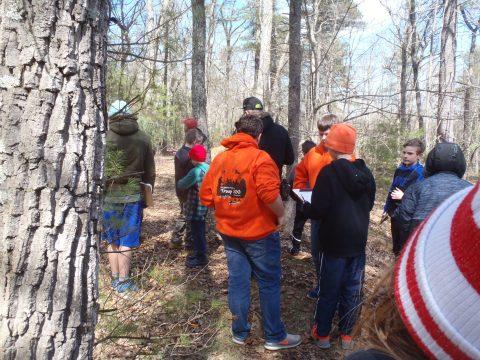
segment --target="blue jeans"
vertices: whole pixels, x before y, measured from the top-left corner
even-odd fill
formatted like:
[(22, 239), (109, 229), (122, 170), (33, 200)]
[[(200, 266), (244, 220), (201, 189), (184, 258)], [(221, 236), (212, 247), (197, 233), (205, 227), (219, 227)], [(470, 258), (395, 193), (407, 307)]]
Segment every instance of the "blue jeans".
[(320, 282), (320, 275), (319, 271), (320, 265), (320, 245), (319, 234), (320, 220), (311, 220), (311, 253), (316, 272), (316, 289), (318, 293)]
[(319, 336), (326, 336), (330, 333), (333, 318), (338, 306), (339, 318), (339, 329), (341, 334), (349, 335), (351, 332), (360, 313), (362, 302), (362, 291), (364, 278), (365, 260), (365, 254), (346, 258), (338, 258), (322, 254), (322, 258), (320, 272), (320, 292), (315, 313), (315, 323), (317, 327), (317, 332)]
[(227, 236), (222, 234), (227, 260), (229, 274), (228, 283), (228, 295), (229, 307), (234, 319), (232, 325), (232, 331), (235, 336), (244, 339), (248, 336), (251, 327), (247, 320), (250, 303), (250, 284), (252, 273), (258, 284), (262, 317), (266, 341), (273, 342), (282, 341), (286, 336), (285, 326), (281, 320), (280, 309), (280, 284), (281, 274), (280, 251), (280, 240), (278, 232), (274, 232), (266, 237), (256, 241), (244, 241), (240, 239)]
[(194, 255), (198, 257), (204, 257), (206, 254), (207, 246), (205, 234), (205, 220), (190, 220), (191, 236), (193, 240)]

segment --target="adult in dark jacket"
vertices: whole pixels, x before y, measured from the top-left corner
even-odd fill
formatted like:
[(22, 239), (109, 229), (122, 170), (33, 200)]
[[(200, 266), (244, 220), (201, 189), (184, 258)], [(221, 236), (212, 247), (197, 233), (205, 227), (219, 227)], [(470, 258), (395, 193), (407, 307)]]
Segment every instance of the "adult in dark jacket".
[(425, 166), (425, 173), (426, 179), (422, 182), (416, 183), (407, 189), (402, 199), (401, 205), (395, 211), (392, 217), (399, 222), (401, 228), (402, 242), (405, 243), (409, 236), (413, 231), (436, 207), (453, 194), (467, 187), (473, 185), (462, 179), (466, 169), (466, 163), (463, 152), (458, 144), (452, 143), (439, 143), (428, 154)]
[(321, 251), (319, 260), (320, 284), (312, 336), (319, 347), (325, 349), (330, 347), (330, 334), (333, 317), (338, 308), (340, 336), (343, 348), (351, 348), (352, 342), (350, 335), (359, 313), (362, 301), (361, 297), (365, 264), (365, 250), (368, 234), (370, 212), (373, 208), (376, 188), (373, 176), (363, 160), (352, 161), (356, 139), (356, 130), (352, 127), (344, 123), (332, 126), (325, 142), (327, 148), (334, 161), (323, 168), (318, 176), (313, 190), (311, 206), (306, 208), (309, 218), (320, 220), (319, 235)]
[(270, 114), (263, 111), (263, 104), (257, 97), (248, 97), (243, 102), (243, 109), (245, 114), (256, 115), (261, 115), (263, 126), (263, 132), (259, 144), (259, 148), (267, 152), (274, 161), (278, 168), (281, 176), (283, 165), (292, 165), (295, 159), (292, 143), (287, 130), (282, 126), (274, 122)]
[(116, 100), (109, 109), (109, 129), (107, 133), (107, 174), (106, 191), (103, 212), (103, 220), (104, 230), (101, 237), (108, 242), (109, 260), (112, 273), (112, 287), (120, 293), (137, 290), (137, 286), (129, 276), (130, 265), (132, 253), (131, 249), (140, 245), (140, 237), (143, 212), (143, 203), (141, 193), (141, 182), (149, 185), (153, 189), (155, 178), (155, 168), (154, 155), (149, 136), (139, 129), (137, 119), (131, 112), (127, 104), (123, 101)]

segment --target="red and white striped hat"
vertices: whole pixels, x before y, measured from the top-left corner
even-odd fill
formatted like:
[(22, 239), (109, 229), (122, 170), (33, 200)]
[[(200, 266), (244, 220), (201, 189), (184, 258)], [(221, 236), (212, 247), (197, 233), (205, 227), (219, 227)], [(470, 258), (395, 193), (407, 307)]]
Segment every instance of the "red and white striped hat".
[(441, 204), (417, 230), (406, 245), (396, 266), (395, 275), (395, 297), (403, 321), (412, 337), (430, 359), (480, 359), (480, 182), (473, 189), (470, 187), (454, 195)]

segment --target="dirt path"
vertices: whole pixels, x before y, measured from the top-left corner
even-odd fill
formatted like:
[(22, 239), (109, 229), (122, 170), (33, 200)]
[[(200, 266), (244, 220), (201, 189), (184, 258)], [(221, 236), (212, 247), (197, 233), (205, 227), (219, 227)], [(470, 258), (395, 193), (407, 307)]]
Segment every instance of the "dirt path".
[[(312, 321), (315, 304), (304, 296), (314, 281), (314, 272), (309, 259), (298, 260), (291, 257), (285, 252), (290, 240), (284, 233), (282, 239), (282, 267), (283, 271), (282, 290), (282, 315), (288, 331), (304, 334), (304, 343), (297, 348), (281, 352), (271, 352), (264, 349), (256, 284), (252, 285), (251, 319), (253, 326), (247, 346), (241, 347), (230, 342), (230, 314), (227, 301), (227, 268), (222, 244), (211, 231), (208, 236), (210, 264), (201, 270), (188, 270), (184, 265), (187, 252), (169, 248), (169, 242), (179, 210), (178, 203), (173, 190), (173, 157), (158, 157), (157, 162), (157, 182), (154, 207), (146, 210), (144, 215), (143, 244), (134, 254), (132, 269), (141, 288), (138, 292), (123, 298), (111, 290), (106, 255), (102, 254), (102, 262), (100, 274), (100, 316), (96, 333), (97, 343), (95, 350), (95, 358), (156, 359), (181, 357), (195, 359), (339, 359), (344, 355), (338, 344), (338, 339), (333, 339), (333, 348), (327, 351), (318, 349), (310, 340), (308, 334)], [(385, 229), (372, 224), (368, 246), (365, 290), (367, 294), (380, 274), (384, 264), (391, 261), (391, 256), (384, 243), (386, 236)], [(379, 208), (372, 217), (372, 222), (378, 221)], [(303, 250), (309, 251), (308, 239), (303, 246)]]

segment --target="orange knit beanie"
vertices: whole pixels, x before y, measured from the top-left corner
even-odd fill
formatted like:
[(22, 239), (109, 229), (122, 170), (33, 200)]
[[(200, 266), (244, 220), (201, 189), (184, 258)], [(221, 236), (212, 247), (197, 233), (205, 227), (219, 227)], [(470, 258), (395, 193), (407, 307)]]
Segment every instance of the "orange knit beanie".
[(343, 123), (332, 125), (325, 142), (325, 146), (339, 153), (346, 154), (353, 154), (354, 152), (356, 140), (356, 130), (350, 125)]

